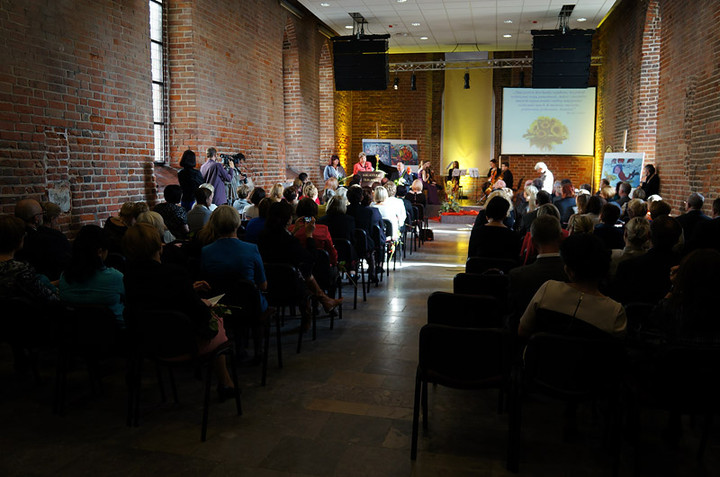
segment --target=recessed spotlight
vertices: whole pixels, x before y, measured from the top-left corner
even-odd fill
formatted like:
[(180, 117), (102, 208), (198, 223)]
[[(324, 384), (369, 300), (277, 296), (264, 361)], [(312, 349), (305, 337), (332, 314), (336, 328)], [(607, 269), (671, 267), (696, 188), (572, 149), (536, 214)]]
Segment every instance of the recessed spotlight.
[(424, 36), (420, 37), (420, 40), (427, 40), (428, 38), (427, 36)]
[(583, 22), (587, 21), (587, 18), (583, 17), (579, 18), (576, 20), (579, 22)]
[(398, 4), (399, 3), (404, 3), (408, 0), (396, 0)]
[(411, 25), (415, 27), (419, 26), (422, 24), (418, 22), (412, 22)]
[(513, 36), (510, 34), (504, 34), (503, 37), (506, 38), (510, 38)]
[(508, 19), (503, 21), (505, 22), (503, 23), (508, 24), (512, 24), (513, 22), (512, 20)]
[(353, 26), (351, 25), (345, 25), (345, 29), (353, 29)]
[(329, 3), (325, 2), (321, 3), (320, 2), (320, 6), (325, 7), (329, 7), (330, 5)]

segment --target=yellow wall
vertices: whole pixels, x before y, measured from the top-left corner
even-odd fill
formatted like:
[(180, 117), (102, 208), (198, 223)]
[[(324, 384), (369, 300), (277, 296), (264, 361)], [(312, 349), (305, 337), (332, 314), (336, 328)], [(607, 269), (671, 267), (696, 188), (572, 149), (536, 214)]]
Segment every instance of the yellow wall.
[(489, 161), (492, 157), (492, 137), (493, 127), (492, 118), (493, 110), (492, 69), (470, 70), (470, 89), (463, 89), (465, 70), (445, 70), (443, 142), (443, 149), (442, 168), (445, 169), (452, 161), (457, 160), (462, 169), (476, 167), (480, 169), (481, 174), (486, 174), (489, 167)]

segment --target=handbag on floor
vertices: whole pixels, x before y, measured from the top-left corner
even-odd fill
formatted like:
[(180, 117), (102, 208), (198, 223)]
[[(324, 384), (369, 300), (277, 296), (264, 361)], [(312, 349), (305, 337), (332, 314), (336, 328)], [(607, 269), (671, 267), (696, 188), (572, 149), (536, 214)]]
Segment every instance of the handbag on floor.
[(434, 237), (433, 232), (433, 230), (428, 228), (422, 228), (420, 231), (421, 240), (424, 241), (433, 241)]

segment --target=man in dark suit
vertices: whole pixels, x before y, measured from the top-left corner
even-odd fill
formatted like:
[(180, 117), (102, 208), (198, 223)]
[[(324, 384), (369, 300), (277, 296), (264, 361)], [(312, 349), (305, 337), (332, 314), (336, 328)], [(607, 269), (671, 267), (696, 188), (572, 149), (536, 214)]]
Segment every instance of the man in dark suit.
[[(355, 227), (364, 230), (367, 238), (366, 247), (367, 251), (372, 251), (375, 245), (371, 237), (371, 231), (374, 225), (380, 225), (380, 240), (385, 242), (384, 228), (381, 214), (377, 208), (367, 206), (371, 203), (362, 188), (358, 185), (353, 185), (348, 189), (347, 196), (349, 204), (347, 207), (347, 215), (355, 218)], [(377, 281), (374, 268), (374, 259), (368, 260), (370, 281), (373, 282)]]
[(557, 218), (551, 215), (545, 215), (534, 220), (530, 228), (530, 232), (534, 245), (539, 253), (535, 262), (531, 264), (515, 268), (510, 270), (510, 285), (509, 292), (516, 319), (520, 317), (536, 292), (547, 280), (567, 281), (567, 276), (564, 268), (564, 264), (559, 254), (559, 249), (562, 238), (562, 231), (560, 223)]
[(676, 219), (682, 227), (686, 241), (690, 240), (693, 236), (694, 230), (701, 223), (712, 220), (701, 211), (704, 204), (704, 198), (702, 194), (696, 192), (692, 192), (686, 202), (686, 213), (679, 216)]
[(688, 253), (694, 250), (702, 248), (711, 248), (720, 251), (720, 196), (713, 201), (712, 207), (713, 211), (713, 216), (712, 220), (707, 220), (696, 223), (692, 236), (689, 237), (686, 235), (687, 242), (686, 243), (685, 252)]

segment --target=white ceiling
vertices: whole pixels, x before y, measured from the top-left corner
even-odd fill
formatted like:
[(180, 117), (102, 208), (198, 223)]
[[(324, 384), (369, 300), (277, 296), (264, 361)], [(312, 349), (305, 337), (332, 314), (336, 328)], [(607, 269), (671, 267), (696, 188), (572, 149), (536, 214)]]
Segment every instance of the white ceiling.
[[(357, 12), (363, 15), (368, 23), (365, 27), (365, 34), (390, 34), (390, 53), (426, 52), (531, 50), (532, 45), (531, 29), (558, 29), (558, 15), (562, 6), (566, 4), (576, 5), (569, 21), (569, 28), (596, 29), (617, 0), (376, 0), (298, 0), (328, 26), (341, 35), (350, 35), (353, 31), (344, 27), (353, 24), (349, 12)], [(587, 18), (586, 22), (578, 22), (578, 18)], [(513, 35), (509, 39), (502, 35)], [(429, 39), (420, 40), (424, 35)], [(330, 6), (321, 6), (324, 2)], [(419, 26), (411, 25), (420, 22)]]

